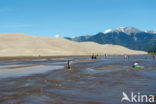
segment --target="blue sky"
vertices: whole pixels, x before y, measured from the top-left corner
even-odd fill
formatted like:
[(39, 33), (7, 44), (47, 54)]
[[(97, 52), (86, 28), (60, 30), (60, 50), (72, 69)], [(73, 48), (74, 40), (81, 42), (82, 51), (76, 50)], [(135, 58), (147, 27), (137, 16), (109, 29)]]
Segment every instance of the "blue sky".
[(44, 36), (48, 37), (58, 35), (62, 37), (71, 37), (89, 34), (90, 36), (99, 32), (103, 32), (107, 29), (112, 29), (120, 27), (125, 27), (130, 26), (138, 28), (142, 30), (156, 30), (156, 0), (0, 0), (0, 33), (24, 33), (30, 35)]

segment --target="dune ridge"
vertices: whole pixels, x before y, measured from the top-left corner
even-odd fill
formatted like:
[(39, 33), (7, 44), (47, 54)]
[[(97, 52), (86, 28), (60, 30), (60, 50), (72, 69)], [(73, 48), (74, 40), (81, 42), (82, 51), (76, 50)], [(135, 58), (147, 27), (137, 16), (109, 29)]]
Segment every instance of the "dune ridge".
[(20, 33), (8, 33), (4, 34), (0, 34), (0, 56), (4, 57), (7, 56), (48, 56), (59, 56), (78, 55), (90, 55), (94, 53), (95, 54), (103, 55), (104, 54), (114, 55), (133, 54), (148, 54), (146, 53), (148, 52), (131, 50), (122, 46), (116, 45), (107, 44), (103, 45), (92, 42), (76, 42), (68, 40), (63, 38), (53, 37), (42, 37), (27, 35)]

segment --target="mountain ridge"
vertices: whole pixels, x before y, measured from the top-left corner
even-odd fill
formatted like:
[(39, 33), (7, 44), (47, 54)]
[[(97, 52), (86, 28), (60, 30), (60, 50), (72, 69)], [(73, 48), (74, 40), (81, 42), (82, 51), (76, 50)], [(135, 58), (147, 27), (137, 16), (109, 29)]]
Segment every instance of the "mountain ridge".
[[(108, 44), (119, 45), (132, 49), (136, 50), (151, 51), (156, 50), (155, 47), (156, 49), (156, 32), (154, 31), (149, 30), (151, 31), (143, 31), (133, 27), (119, 27), (121, 28), (112, 29), (114, 30), (109, 29), (104, 32), (100, 32), (94, 35), (92, 35), (86, 38), (85, 36), (81, 36), (69, 39), (70, 40), (81, 42), (86, 41), (93, 41), (100, 44)], [(83, 37), (83, 41), (82, 39)]]

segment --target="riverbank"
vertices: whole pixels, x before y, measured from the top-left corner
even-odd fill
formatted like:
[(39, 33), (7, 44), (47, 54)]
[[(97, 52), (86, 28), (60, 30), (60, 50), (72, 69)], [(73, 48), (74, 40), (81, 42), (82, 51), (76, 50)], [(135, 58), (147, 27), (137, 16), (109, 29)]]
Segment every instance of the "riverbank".
[[(19, 56), (5, 57), (0, 57), (0, 61), (24, 61), (31, 60), (35, 60), (48, 59), (46, 60), (51, 59), (58, 59), (61, 58), (59, 59), (64, 58), (81, 57), (90, 57), (93, 55), (69, 55), (67, 56)], [(110, 56), (124, 56), (122, 55), (107, 55)], [(104, 57), (104, 55), (99, 55), (96, 57)], [(131, 56), (141, 56), (139, 55), (128, 55)], [(148, 55), (147, 53), (146, 55)], [(149, 55), (151, 55), (150, 53)]]

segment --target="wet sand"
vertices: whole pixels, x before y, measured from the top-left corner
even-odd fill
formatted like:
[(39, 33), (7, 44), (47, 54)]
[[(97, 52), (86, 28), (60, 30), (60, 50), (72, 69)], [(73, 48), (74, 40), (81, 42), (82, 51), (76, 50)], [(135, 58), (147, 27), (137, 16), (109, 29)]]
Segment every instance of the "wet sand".
[(22, 68), (28, 68), (32, 67), (41, 66), (41, 64), (37, 64), (39, 65), (27, 65), (19, 66), (15, 66), (9, 67), (9, 69), (13, 69)]
[[(156, 95), (156, 60), (151, 59), (151, 56), (147, 55), (145, 56), (133, 56), (128, 60), (124, 60), (124, 56), (112, 56), (107, 58), (109, 59), (104, 59), (104, 57), (98, 57), (99, 59), (98, 61), (86, 61), (90, 60), (90, 57), (68, 57), (60, 59), (53, 59), (55, 58), (50, 59), (40, 60), (15, 61), (3, 62), (5, 61), (0, 62), (0, 72), (4, 68), (8, 68), (8, 70), (26, 70), (32, 71), (30, 69), (34, 70), (34, 68), (40, 68), (44, 71), (49, 66), (49, 70), (44, 72), (38, 73), (30, 73), (25, 76), (9, 76), (4, 78), (0, 78), (0, 104), (60, 104), (121, 104), (122, 93), (123, 91), (129, 94), (131, 92), (139, 92), (145, 94), (151, 94)], [(139, 61), (141, 65), (145, 67), (142, 69), (134, 69), (131, 67), (134, 61)], [(69, 71), (66, 66), (66, 60), (68, 59), (72, 60), (72, 67)], [(54, 66), (62, 66), (65, 68), (59, 68), (55, 70), (52, 70)], [(14, 68), (17, 66), (28, 66), (35, 65), (31, 67), (22, 67)], [(9, 69), (9, 67), (14, 67), (13, 69)], [(83, 62), (82, 60), (87, 60)], [(35, 66), (40, 65), (42, 66)]]
[(121, 67), (122, 66), (104, 66), (106, 67), (100, 67), (95, 69), (98, 70), (102, 70), (109, 69), (113, 69)]
[(79, 57), (88, 57), (91, 55), (76, 55), (78, 56), (74, 55), (70, 55), (72, 56), (31, 56), (19, 57), (21, 56), (17, 57), (18, 56), (14, 57), (0, 57), (0, 61), (25, 61), (38, 60), (46, 59), (46, 60), (54, 58), (60, 60), (58, 59), (66, 58)]

